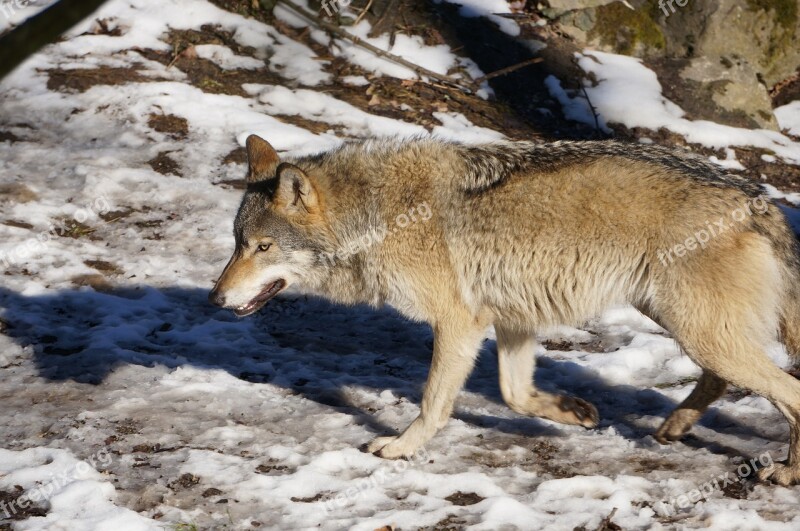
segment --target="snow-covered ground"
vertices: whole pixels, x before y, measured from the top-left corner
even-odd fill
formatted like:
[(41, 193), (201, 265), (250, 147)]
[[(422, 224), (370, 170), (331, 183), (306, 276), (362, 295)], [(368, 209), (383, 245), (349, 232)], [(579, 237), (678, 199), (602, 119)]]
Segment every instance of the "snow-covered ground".
[[(120, 31), (99, 31), (92, 20), (32, 59), (0, 85), (0, 163), (0, 264), (3, 268), (0, 325), (0, 529), (38, 530), (287, 529), (461, 529), (597, 529), (606, 518), (622, 528), (798, 529), (800, 489), (757, 484), (750, 477), (751, 463), (785, 459), (788, 428), (779, 413), (764, 399), (734, 391), (718, 402), (683, 443), (663, 447), (650, 436), (667, 413), (689, 393), (699, 372), (660, 328), (630, 308), (614, 308), (581, 330), (564, 328), (544, 333), (536, 379), (541, 388), (573, 393), (597, 404), (602, 418), (599, 428), (589, 431), (514, 414), (500, 400), (492, 332), (450, 424), (414, 459), (391, 463), (357, 449), (375, 436), (403, 430), (416, 415), (433, 339), (429, 327), (405, 321), (389, 309), (343, 308), (301, 296), (283, 296), (249, 319), (207, 305), (207, 291), (232, 250), (231, 224), (241, 194), (227, 183), (244, 177), (243, 164), (224, 161), (250, 133), (259, 133), (284, 152), (305, 153), (336, 146), (343, 137), (434, 134), (470, 141), (500, 139), (501, 133), (473, 125), (461, 114), (441, 110), (432, 129), (367, 112), (326, 92), (327, 60), (273, 28), (214, 7), (203, 0), (113, 0), (96, 16)], [(286, 83), (245, 83), (239, 96), (198, 89), (186, 73), (132, 49), (171, 50), (163, 35), (167, 29), (197, 29), (215, 23), (255, 53), (246, 57), (220, 45), (197, 45), (196, 54), (234, 72), (266, 63)], [(614, 88), (638, 83), (649, 104), (648, 127), (689, 127), (635, 60), (598, 54), (600, 83), (590, 95), (604, 122), (624, 119)], [(138, 72), (136, 81), (117, 85), (96, 84), (84, 91), (48, 87), (48, 69), (133, 68)], [(457, 63), (479, 76), (476, 66), (444, 45), (430, 47), (412, 38), (396, 40), (394, 51), (443, 73)], [(800, 162), (800, 146), (782, 134), (726, 130), (731, 140), (718, 146), (765, 142), (785, 161)], [(407, 77), (412, 75), (337, 42), (337, 53), (369, 72)], [(165, 153), (179, 170), (159, 174), (149, 163)], [(186, 120), (177, 130), (153, 126), (153, 115)], [(786, 129), (798, 128), (796, 103), (778, 117)], [(464, 16), (492, 14), (481, 10), (479, 2), (468, 2)], [(570, 106), (571, 99), (554, 80), (551, 88)], [(772, 345), (775, 360), (786, 363), (781, 347)], [(277, 13), (287, 24), (300, 24), (286, 13)]]

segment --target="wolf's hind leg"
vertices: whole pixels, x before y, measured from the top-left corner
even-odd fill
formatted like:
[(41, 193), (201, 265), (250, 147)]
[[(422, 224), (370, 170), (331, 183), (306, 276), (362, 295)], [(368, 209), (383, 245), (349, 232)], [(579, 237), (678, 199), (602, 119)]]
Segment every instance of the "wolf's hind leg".
[(691, 393), (669, 416), (663, 423), (654, 435), (655, 439), (664, 444), (678, 440), (686, 434), (702, 415), (710, 404), (722, 396), (728, 384), (721, 378), (709, 371), (705, 370), (700, 377), (696, 386)]
[[(790, 426), (790, 439), (788, 464), (774, 464), (759, 471), (759, 477), (763, 480), (770, 479), (782, 485), (800, 484), (800, 382), (775, 365), (761, 348), (753, 344), (745, 337), (739, 336), (721, 341), (709, 349), (697, 343), (687, 345), (687, 353), (702, 367), (707, 371), (712, 371), (728, 382), (740, 388), (749, 390), (770, 400), (784, 415)], [(721, 330), (712, 330), (719, 338)], [(709, 338), (711, 329), (702, 334)], [(725, 352), (724, 356), (717, 353)], [(724, 327), (729, 331), (731, 327)]]
[(659, 300), (659, 315), (691, 359), (704, 370), (739, 388), (751, 391), (769, 400), (782, 412), (790, 426), (789, 464), (773, 464), (758, 471), (762, 480), (769, 478), (782, 485), (800, 484), (800, 382), (775, 365), (761, 346), (777, 336), (781, 290), (785, 284), (781, 269), (768, 240), (756, 233), (746, 232), (731, 235), (729, 241), (720, 240), (715, 249), (707, 248), (704, 254), (697, 254), (694, 261), (685, 261), (664, 272), (662, 295)]
[(496, 325), (499, 374), (501, 392), (504, 399), (511, 409), (519, 413), (544, 418), (566, 424), (573, 424), (591, 428), (597, 425), (599, 418), (597, 410), (591, 403), (576, 397), (547, 393), (535, 388), (533, 381), (535, 339), (531, 333), (512, 330)]

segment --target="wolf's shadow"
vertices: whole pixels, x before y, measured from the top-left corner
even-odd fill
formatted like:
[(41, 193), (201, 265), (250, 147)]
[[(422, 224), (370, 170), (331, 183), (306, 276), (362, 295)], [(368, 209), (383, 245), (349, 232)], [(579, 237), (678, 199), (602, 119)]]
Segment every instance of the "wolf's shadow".
[[(5, 310), (6, 334), (21, 345), (31, 347), (40, 376), (55, 382), (67, 380), (97, 385), (118, 368), (127, 365), (179, 367), (184, 365), (223, 369), (238, 378), (257, 383), (268, 382), (288, 388), (310, 400), (352, 416), (356, 422), (379, 434), (392, 433), (364, 407), (354, 403), (343, 389), (350, 386), (388, 390), (418, 403), (430, 362), (433, 337), (429, 326), (411, 322), (389, 309), (375, 310), (364, 307), (339, 307), (315, 298), (289, 297), (276, 299), (251, 318), (237, 319), (231, 312), (210, 306), (204, 289), (132, 287), (100, 293), (88, 288), (28, 296), (0, 288), (0, 303)], [(611, 385), (579, 364), (542, 357), (536, 372), (537, 385), (545, 390), (572, 393), (594, 402), (601, 412), (601, 425), (612, 425), (631, 440), (643, 439), (650, 431), (635, 422), (639, 416), (666, 416), (677, 404), (659, 392), (626, 385)], [(509, 419), (464, 412), (457, 407), (456, 417), (473, 425), (489, 426), (502, 432), (531, 436), (563, 434), (555, 425), (540, 419), (511, 415)], [(487, 341), (466, 389), (502, 403), (497, 382), (496, 345)], [(702, 421), (710, 428), (750, 436), (764, 436), (716, 411)], [(693, 438), (691, 444), (726, 454), (732, 450)]]

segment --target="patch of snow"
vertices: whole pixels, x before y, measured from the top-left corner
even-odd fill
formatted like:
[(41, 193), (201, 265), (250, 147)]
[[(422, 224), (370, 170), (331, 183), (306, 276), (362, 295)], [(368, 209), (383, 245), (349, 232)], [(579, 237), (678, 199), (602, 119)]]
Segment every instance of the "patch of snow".
[[(595, 119), (585, 98), (568, 94), (566, 90), (562, 86), (560, 80), (553, 75), (548, 75), (544, 82), (551, 96), (555, 98), (561, 105), (563, 114), (567, 119), (583, 123), (594, 126), (596, 125)], [(610, 133), (611, 131), (603, 121), (600, 125), (606, 133)]]
[(15, 515), (21, 510), (20, 505), (47, 505), (48, 511), (45, 517), (31, 517), (15, 524), (14, 529), (20, 531), (68, 531), (98, 529), (118, 529), (128, 531), (159, 531), (163, 529), (160, 523), (114, 504), (115, 489), (107, 477), (98, 472), (95, 467), (109, 464), (114, 456), (105, 451), (98, 452), (92, 459), (93, 464), (76, 459), (70, 451), (40, 447), (18, 451), (0, 450), (0, 489), (11, 493), (18, 486), (22, 487), (21, 497), (11, 504), (3, 504), (0, 508), (0, 519), (5, 511)]
[[(368, 36), (372, 26), (366, 21), (361, 21), (358, 25), (349, 27), (348, 31), (366, 42), (400, 57), (410, 62), (439, 74), (447, 74), (448, 70), (459, 65), (459, 59), (452, 52), (449, 46), (444, 44), (432, 46), (426, 45), (420, 36), (411, 36), (401, 33), (396, 34), (394, 44), (390, 46), (390, 34), (384, 34), (373, 37)], [(373, 73), (403, 79), (415, 79), (419, 77), (416, 72), (406, 67), (375, 55), (369, 51), (348, 41), (337, 39), (336, 46), (339, 55), (351, 62)]]
[(800, 136), (800, 101), (793, 101), (783, 106), (776, 108), (773, 112), (779, 124), (780, 128), (795, 136)]
[[(664, 128), (684, 136), (688, 142), (695, 143), (714, 149), (730, 148), (736, 146), (749, 146), (770, 150), (786, 162), (800, 165), (800, 144), (777, 132), (763, 129), (753, 130), (733, 127), (704, 120), (691, 120), (684, 118), (684, 110), (663, 96), (661, 86), (654, 72), (643, 65), (639, 59), (626, 56), (588, 50), (576, 55), (579, 66), (598, 81), (596, 87), (587, 82), (584, 88), (598, 115), (600, 126), (605, 132), (611, 132), (608, 123), (618, 123), (630, 128), (640, 127), (655, 130)], [(595, 122), (588, 102), (582, 94), (568, 95), (561, 86), (559, 81), (551, 76), (546, 82), (551, 94), (561, 103), (568, 118), (591, 125)], [(790, 112), (783, 112), (784, 121)], [(632, 108), (631, 102), (636, 102)]]
[(303, 89), (291, 89), (281, 86), (248, 84), (243, 88), (257, 97), (259, 102), (265, 105), (264, 109), (271, 114), (298, 115), (306, 119), (344, 126), (347, 134), (354, 136), (410, 136), (428, 134), (423, 127), (367, 113), (349, 104), (324, 93)]
[(468, 143), (477, 143), (501, 140), (507, 138), (503, 134), (493, 130), (477, 126), (471, 123), (466, 117), (459, 113), (445, 112), (434, 112), (433, 116), (443, 123), (442, 125), (434, 127), (433, 132), (434, 136), (447, 139), (456, 140)]
[(518, 36), (521, 31), (518, 24), (513, 20), (497, 15), (512, 13), (508, 0), (433, 0), (439, 3), (443, 1), (461, 6), (458, 13), (465, 18), (485, 17), (493, 22), (505, 33), (512, 36)]
[(796, 192), (789, 193), (785, 193), (779, 190), (775, 187), (767, 183), (763, 183), (762, 186), (767, 192), (767, 196), (773, 199), (782, 199), (788, 202), (792, 203), (796, 205), (800, 205), (800, 193)]
[(229, 48), (225, 46), (208, 44), (206, 45), (195, 45), (194, 49), (198, 57), (210, 60), (225, 70), (246, 69), (257, 69), (264, 66), (264, 62), (251, 57), (237, 55)]
[(255, 48), (257, 58), (266, 61), (270, 69), (302, 84), (310, 86), (327, 83), (331, 75), (324, 71), (325, 61), (318, 60), (310, 48), (283, 35), (272, 27), (251, 19), (221, 9), (208, 2), (195, 0), (174, 0), (166, 3), (156, 4), (149, 0), (131, 0), (127, 2), (108, 2), (96, 13), (96, 18), (107, 18), (124, 30), (122, 36), (84, 34), (94, 22), (91, 18), (84, 21), (69, 32), (70, 39), (58, 44), (59, 51), (66, 56), (83, 57), (87, 55), (91, 57), (113, 56), (117, 52), (134, 48), (149, 48), (157, 50), (171, 50), (169, 45), (161, 39), (170, 29), (198, 29), (204, 24), (212, 24), (232, 33), (238, 44)]
[[(398, 33), (394, 35), (394, 44), (390, 45), (392, 38), (388, 33), (372, 37), (368, 36), (372, 27), (368, 21), (363, 20), (358, 24), (344, 29), (365, 42), (438, 74), (446, 74), (454, 68), (462, 69), (470, 79), (476, 79), (485, 75), (472, 59), (455, 55), (448, 44), (427, 45), (421, 37)], [(414, 71), (393, 61), (378, 56), (362, 47), (343, 39), (335, 39), (334, 53), (374, 74), (402, 79), (416, 79), (420, 76)], [(328, 47), (331, 39), (327, 34), (309, 25), (306, 21), (292, 10), (278, 4), (275, 10), (276, 17), (294, 27), (309, 27), (313, 40)], [(477, 92), (478, 96), (485, 99), (494, 94), (488, 82), (483, 82)], [(341, 5), (342, 12), (352, 12), (351, 5)], [(463, 73), (459, 72), (452, 74), (455, 79), (464, 77)], [(301, 2), (300, 6), (311, 12), (306, 2)]]
[(365, 78), (367, 77), (361, 76), (350, 75), (342, 77), (342, 81), (346, 84), (354, 86), (364, 86), (369, 85), (370, 82)]
[(731, 170), (745, 170), (746, 168), (736, 159), (736, 155), (734, 150), (730, 148), (725, 148), (726, 158), (724, 159), (720, 159), (715, 156), (710, 156), (709, 158), (711, 162), (723, 168)]

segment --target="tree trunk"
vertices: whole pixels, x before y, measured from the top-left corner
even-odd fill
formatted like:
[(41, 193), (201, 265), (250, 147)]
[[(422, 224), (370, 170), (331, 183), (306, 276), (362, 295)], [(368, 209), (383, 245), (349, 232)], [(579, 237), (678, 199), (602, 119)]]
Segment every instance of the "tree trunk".
[(0, 38), (0, 79), (6, 76), (25, 60), (44, 46), (57, 40), (59, 36), (93, 13), (103, 4), (106, 0), (61, 0), (38, 14), (30, 18)]

